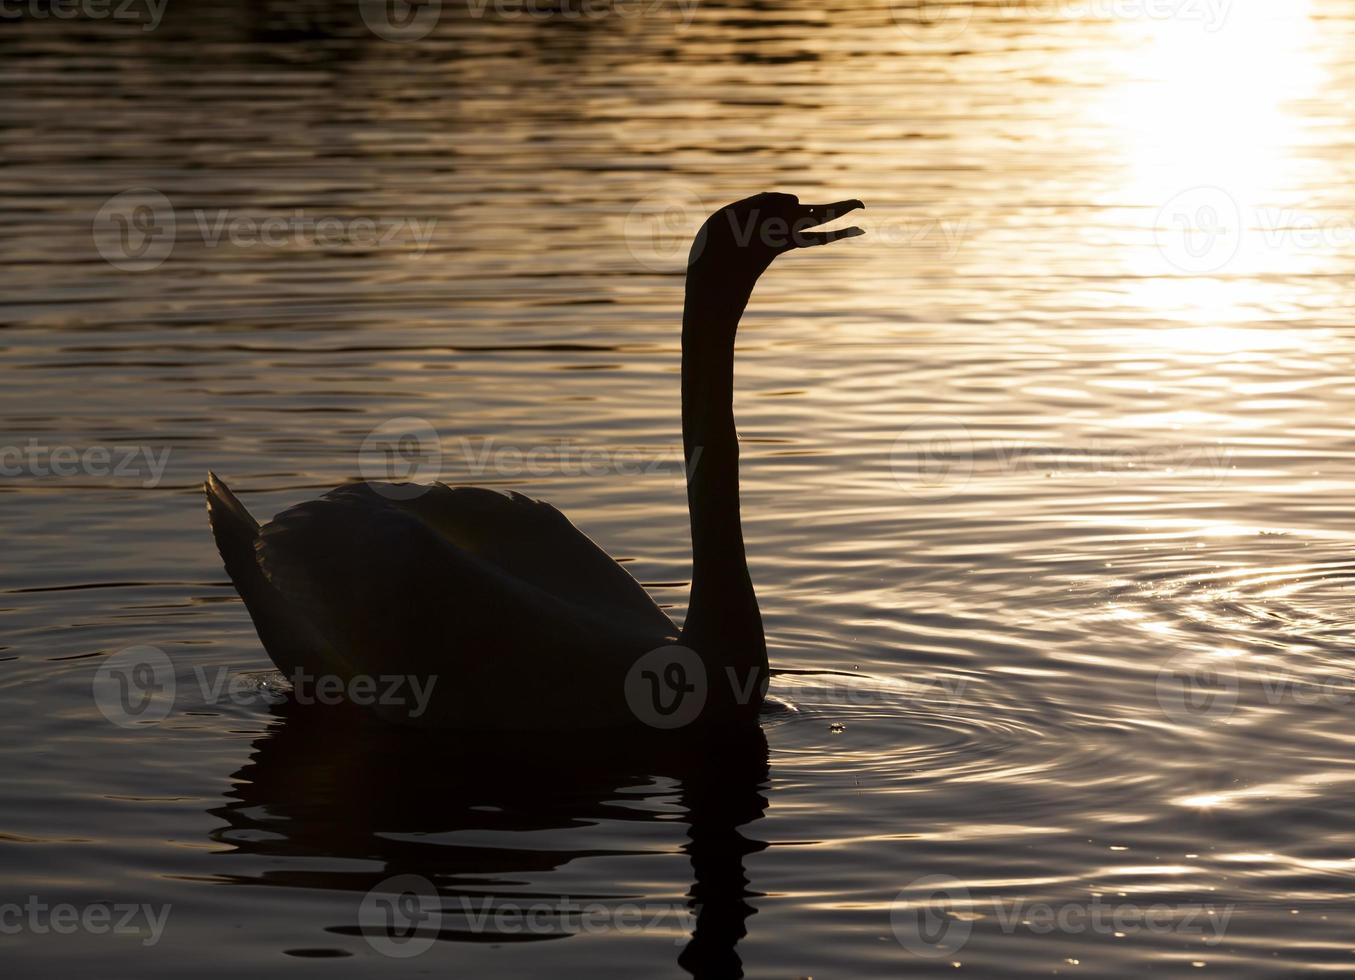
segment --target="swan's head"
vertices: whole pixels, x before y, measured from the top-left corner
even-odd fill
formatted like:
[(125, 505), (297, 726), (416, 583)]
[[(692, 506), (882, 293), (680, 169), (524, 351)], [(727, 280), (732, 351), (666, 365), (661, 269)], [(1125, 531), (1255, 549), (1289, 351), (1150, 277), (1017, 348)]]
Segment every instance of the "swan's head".
[(801, 204), (796, 196), (782, 193), (762, 193), (727, 205), (710, 216), (697, 233), (689, 258), (689, 269), (754, 282), (777, 256), (793, 249), (819, 246), (865, 234), (856, 226), (825, 231), (813, 230), (865, 205), (857, 199), (821, 205)]

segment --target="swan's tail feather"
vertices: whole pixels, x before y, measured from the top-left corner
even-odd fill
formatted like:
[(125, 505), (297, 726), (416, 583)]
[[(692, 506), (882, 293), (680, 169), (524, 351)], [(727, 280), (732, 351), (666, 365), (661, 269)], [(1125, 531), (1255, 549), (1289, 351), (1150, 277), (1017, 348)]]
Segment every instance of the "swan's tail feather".
[(314, 632), (290, 610), (285, 599), (268, 580), (259, 562), (260, 525), (227, 486), (213, 473), (209, 472), (205, 487), (210, 525), (226, 570), (249, 613), (267, 653), (277, 668), (290, 676), (299, 669), (311, 673), (320, 673), (323, 661), (317, 652), (324, 647), (315, 639)]
[(219, 551), (228, 572), (238, 588), (256, 577), (262, 578), (254, 549), (259, 536), (259, 524), (226, 485), (214, 473), (209, 472), (204, 488), (206, 494), (210, 525)]
[(228, 512), (233, 523), (252, 529), (253, 536), (257, 536), (259, 525), (242, 503), (214, 472), (209, 471), (205, 487), (208, 500), (209, 515), (215, 530), (218, 513)]

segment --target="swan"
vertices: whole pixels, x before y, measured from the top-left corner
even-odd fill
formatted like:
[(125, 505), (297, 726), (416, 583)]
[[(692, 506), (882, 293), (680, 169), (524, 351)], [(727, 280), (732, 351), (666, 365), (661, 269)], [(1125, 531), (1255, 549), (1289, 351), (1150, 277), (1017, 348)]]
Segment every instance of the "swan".
[(379, 715), (403, 724), (483, 730), (556, 730), (746, 722), (757, 717), (769, 674), (761, 615), (748, 570), (740, 521), (737, 438), (732, 403), (734, 345), (737, 327), (757, 280), (779, 254), (864, 234), (859, 227), (810, 231), (864, 205), (856, 199), (813, 207), (788, 194), (762, 193), (720, 208), (700, 226), (688, 259), (682, 327), (682, 426), (693, 559), (689, 612), (680, 630), (631, 575), (553, 507), (518, 493), (462, 486), (352, 482), (284, 511), (262, 527), (217, 475), (209, 472), (205, 487), (210, 525), (223, 563), (274, 666), (294, 679), (314, 682), (313, 693), (361, 690)]

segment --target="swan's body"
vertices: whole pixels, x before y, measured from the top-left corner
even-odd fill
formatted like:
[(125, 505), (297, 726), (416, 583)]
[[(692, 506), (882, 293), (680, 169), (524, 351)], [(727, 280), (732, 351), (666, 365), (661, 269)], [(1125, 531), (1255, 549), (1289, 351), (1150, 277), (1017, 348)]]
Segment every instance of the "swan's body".
[(679, 631), (628, 573), (548, 503), (480, 488), (434, 485), (412, 500), (383, 491), (387, 485), (355, 482), (285, 511), (261, 529), (214, 475), (207, 481), (210, 520), (227, 568), (275, 665), (286, 674), (357, 676), (407, 675), (436, 678), (429, 710), (413, 720), (428, 724), (478, 728), (522, 727), (523, 718), (540, 728), (618, 725), (633, 721), (620, 684), (598, 685), (598, 675), (622, 678), (637, 655), (677, 641)]
[[(389, 717), (430, 725), (487, 729), (574, 729), (635, 724), (638, 715), (625, 686), (633, 664), (647, 652), (681, 643), (699, 656), (708, 684), (700, 717), (707, 722), (755, 717), (767, 680), (767, 657), (760, 616), (747, 570), (739, 518), (736, 437), (732, 412), (732, 367), (735, 330), (756, 279), (776, 255), (793, 247), (826, 243), (857, 231), (810, 233), (802, 231), (859, 205), (858, 201), (811, 209), (784, 195), (761, 195), (722, 209), (705, 224), (689, 270), (683, 333), (683, 428), (694, 553), (692, 594), (685, 626), (680, 631), (630, 575), (551, 505), (514, 493), (438, 484), (412, 492), (410, 485), (355, 482), (285, 511), (262, 528), (214, 473), (206, 487), (211, 525), (222, 558), (273, 663), (291, 677), (371, 678), (379, 695), (384, 678), (420, 678), (431, 696), (418, 706), (408, 697), (374, 706)], [(794, 228), (784, 244), (768, 241), (767, 224), (785, 220)], [(750, 232), (738, 242), (740, 220)]]

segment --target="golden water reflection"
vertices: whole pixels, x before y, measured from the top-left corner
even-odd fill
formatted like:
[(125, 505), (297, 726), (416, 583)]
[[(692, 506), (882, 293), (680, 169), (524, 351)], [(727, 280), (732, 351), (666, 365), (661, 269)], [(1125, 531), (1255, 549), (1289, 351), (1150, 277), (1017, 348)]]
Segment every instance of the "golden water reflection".
[[(973, 975), (1048, 974), (1078, 960), (1079, 975), (1186, 974), (1198, 960), (1232, 978), (1348, 968), (1352, 787), (1349, 639), (1355, 581), (1355, 337), (1350, 328), (1349, 166), (1355, 3), (1235, 0), (1215, 29), (1190, 19), (1095, 15), (1134, 4), (951, 3), (961, 17), (906, 28), (897, 7), (811, 1), (697, 6), (689, 29), (620, 16), (573, 22), (471, 15), (452, 3), (425, 42), (394, 45), (367, 32), (355, 4), (174, 3), (162, 32), (49, 22), (7, 23), (1, 41), (12, 143), (0, 166), (0, 245), (11, 275), (0, 405), (7, 431), (57, 444), (150, 443), (173, 451), (158, 485), (110, 477), (0, 479), (5, 519), (0, 704), (6, 772), (5, 873), (25, 891), (67, 887), (81, 901), (125, 893), (174, 903), (176, 927), (138, 976), (275, 974), (305, 965), (285, 951), (326, 949), (334, 976), (372, 974), (354, 901), (392, 862), (444, 872), (438, 884), (482, 897), (603, 893), (658, 902), (712, 901), (710, 949), (758, 976), (937, 974), (894, 939), (890, 906), (910, 881), (943, 874), (988, 900), (1072, 904), (1104, 891), (1189, 907), (1206, 897), (1243, 908), (1217, 950), (1181, 936), (1004, 933), (988, 914), (955, 959)], [(683, 237), (717, 204), (771, 187), (821, 199), (864, 198), (868, 237), (782, 260), (760, 285), (741, 334), (736, 380), (745, 535), (772, 651), (782, 708), (765, 719), (767, 770), (703, 799), (706, 769), (629, 752), (579, 784), (591, 746), (558, 739), (488, 767), (277, 718), (267, 705), (196, 702), (155, 730), (112, 733), (89, 702), (89, 677), (105, 653), (140, 642), (164, 647), (182, 667), (247, 674), (266, 667), (256, 637), (215, 556), (197, 487), (212, 467), (263, 517), (355, 475), (365, 438), (391, 417), (423, 417), (441, 435), (444, 477), (548, 498), (617, 557), (681, 620), (691, 571), (676, 407)], [(594, 976), (603, 959), (636, 976), (674, 968), (683, 952), (668, 937), (574, 937), (507, 950), (460, 935), (387, 970)], [(428, 247), (248, 249), (194, 239), (195, 208), (261, 219), (302, 207), (316, 214), (406, 216), (436, 223)], [(151, 184), (184, 213), (171, 260), (133, 275), (105, 263), (89, 241), (92, 216), (116, 190)], [(627, 237), (641, 206), (675, 220), (656, 244)], [(108, 950), (73, 938), (61, 954), (97, 972)], [(634, 473), (570, 464), (600, 454), (658, 464)], [(494, 464), (495, 451), (558, 458), (537, 472)], [(229, 959), (203, 962), (229, 922)], [(1171, 685), (1210, 678), (1192, 700)]]

